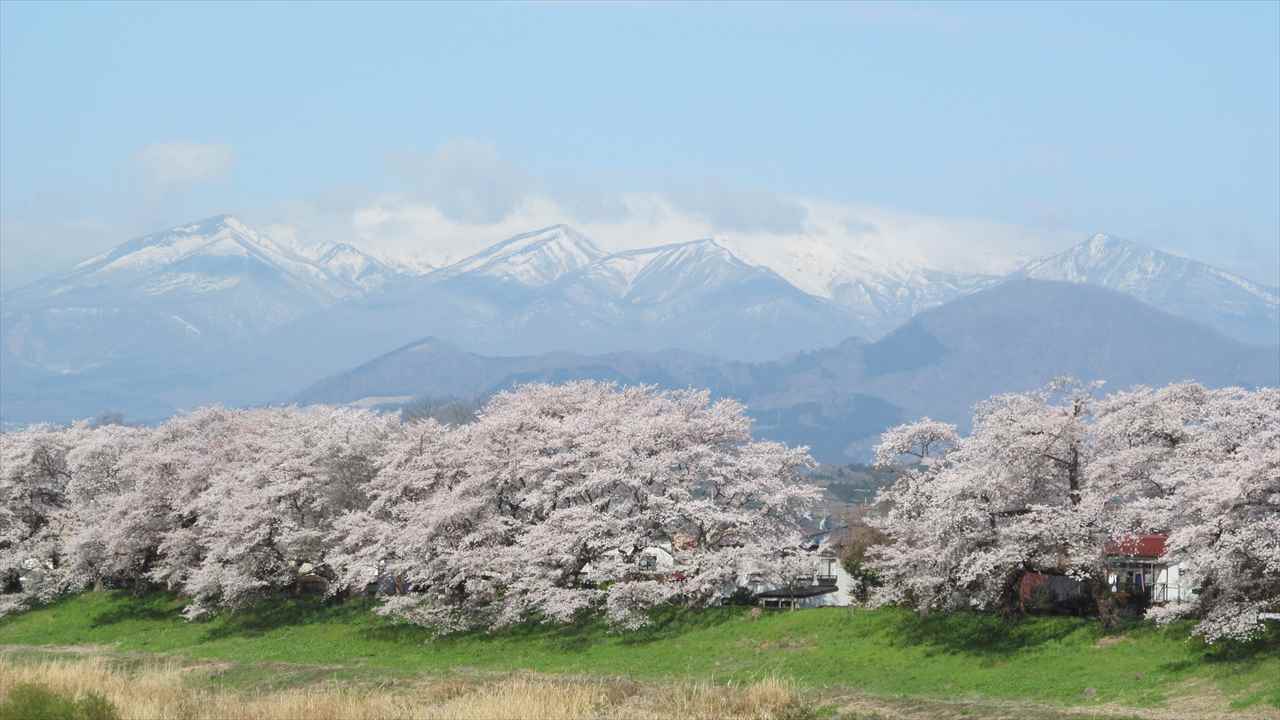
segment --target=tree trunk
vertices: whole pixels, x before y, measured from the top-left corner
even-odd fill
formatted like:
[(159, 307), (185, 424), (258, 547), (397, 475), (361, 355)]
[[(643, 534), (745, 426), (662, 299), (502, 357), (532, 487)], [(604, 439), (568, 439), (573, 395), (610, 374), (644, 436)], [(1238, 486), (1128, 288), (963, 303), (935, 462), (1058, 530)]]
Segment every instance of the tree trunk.
[(1090, 576), (1085, 582), (1090, 596), (1095, 604), (1099, 619), (1104, 630), (1109, 631), (1117, 627), (1120, 617), (1120, 612), (1109, 586), (1104, 577), (1100, 580), (1095, 576)]

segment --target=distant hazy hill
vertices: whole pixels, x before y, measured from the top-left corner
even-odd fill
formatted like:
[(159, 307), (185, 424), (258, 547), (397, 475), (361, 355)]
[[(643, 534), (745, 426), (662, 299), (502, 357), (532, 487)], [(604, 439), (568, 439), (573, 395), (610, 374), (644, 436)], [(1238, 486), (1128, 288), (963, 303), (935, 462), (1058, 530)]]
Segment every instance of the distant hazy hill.
[(1237, 384), (1251, 386), (1280, 384), (1280, 349), (1247, 346), (1197, 324), (1170, 315), (1116, 292), (1092, 286), (1016, 279), (923, 313), (877, 343), (849, 342), (772, 363), (736, 363), (680, 352), (620, 353), (592, 356), (562, 353), (515, 357), (489, 357), (465, 352), (435, 338), (407, 346), (313, 385), (295, 399), (304, 402), (394, 404), (418, 396), (480, 397), (520, 382), (589, 378), (675, 387), (701, 387), (748, 402), (762, 436), (812, 445), (818, 458), (832, 463), (861, 454), (879, 431), (901, 420), (926, 414), (964, 424), (974, 403), (994, 393), (1031, 389), (1063, 374), (1108, 381), (1110, 388), (1193, 379), (1214, 386)]
[(1109, 389), (1192, 379), (1213, 386), (1235, 385), (1280, 385), (1280, 349), (1243, 345), (1201, 325), (1171, 315), (1116, 292), (1097, 287), (1051, 282), (1023, 280), (1012, 281), (922, 314), (866, 350), (860, 390), (882, 396), (914, 414), (927, 412), (953, 420), (965, 417), (975, 400), (998, 392), (1033, 387), (1061, 374), (1107, 381)]

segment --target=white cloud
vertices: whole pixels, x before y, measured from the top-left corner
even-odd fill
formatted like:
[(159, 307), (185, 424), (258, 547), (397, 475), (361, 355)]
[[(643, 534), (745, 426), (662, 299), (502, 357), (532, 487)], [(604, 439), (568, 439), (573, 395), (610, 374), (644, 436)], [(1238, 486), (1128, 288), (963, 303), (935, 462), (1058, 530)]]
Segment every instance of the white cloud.
[(680, 209), (706, 221), (721, 232), (746, 232), (799, 233), (805, 230), (807, 210), (802, 203), (775, 193), (730, 188), (717, 180), (666, 192), (668, 199)]
[(774, 226), (769, 223), (722, 222), (715, 214), (690, 210), (663, 191), (615, 193), (610, 198), (621, 210), (602, 215), (576, 213), (573, 204), (544, 191), (533, 191), (523, 195), (494, 220), (475, 216), (462, 218), (415, 194), (385, 194), (340, 214), (295, 212), (277, 220), (273, 234), (315, 242), (350, 242), (384, 258), (400, 258), (437, 267), (454, 262), (512, 235), (559, 223), (567, 223), (585, 233), (606, 250), (620, 250), (711, 237), (718, 238), (746, 259), (775, 266), (783, 248), (814, 248), (818, 253), (862, 258), (873, 267), (919, 267), (960, 272), (1005, 273), (1025, 260), (1059, 250), (1085, 237), (1083, 233), (1063, 231), (1044, 232), (984, 220), (938, 217), (813, 199), (778, 196), (777, 206), (799, 208), (802, 221)]
[[(73, 227), (47, 220), (0, 218), (4, 239), (0, 254), (0, 277), (9, 287), (95, 254), (130, 237), (219, 212), (238, 213), (285, 245), (307, 251), (345, 241), (387, 259), (405, 258), (439, 267), (514, 235), (561, 222), (575, 226), (609, 251), (713, 237), (721, 239), (745, 259), (779, 267), (797, 256), (837, 260), (854, 256), (878, 267), (918, 267), (958, 272), (1005, 273), (1029, 259), (1057, 252), (1103, 228), (1030, 227), (976, 218), (960, 218), (740, 188), (729, 182), (673, 183), (624, 192), (583, 174), (553, 184), (504, 160), (492, 144), (473, 140), (453, 140), (428, 153), (400, 153), (391, 162), (401, 181), (398, 192), (376, 193), (364, 187), (339, 187), (317, 196), (259, 209), (212, 206), (202, 199), (183, 206), (184, 193), (156, 193), (164, 212), (105, 212), (94, 227)], [(174, 142), (150, 145), (135, 155), (136, 163), (156, 189), (164, 191), (224, 176), (236, 162), (233, 150), (226, 145)], [(1258, 264), (1245, 268), (1248, 258), (1267, 249), (1241, 245), (1237, 270), (1256, 275)], [(67, 202), (60, 196), (36, 215), (54, 217)]]
[(134, 157), (135, 164), (149, 183), (165, 188), (180, 187), (218, 178), (227, 174), (235, 163), (235, 153), (229, 145), (185, 142), (161, 142), (145, 146)]
[(501, 158), (495, 146), (490, 143), (464, 138), (446, 142), (428, 155), (408, 152), (395, 155), (391, 158), (392, 168), (422, 200), (429, 203), (450, 220), (467, 223), (498, 223), (515, 211), (533, 189), (534, 180), (520, 169)]
[(713, 237), (724, 241), (746, 258), (778, 266), (783, 249), (803, 248), (821, 257), (863, 259), (873, 267), (919, 267), (960, 272), (1005, 273), (1025, 260), (1062, 249), (1086, 236), (1085, 231), (1041, 231), (979, 219), (949, 218), (740, 188), (719, 180), (674, 183), (638, 191), (616, 191), (578, 176), (571, 185), (551, 184), (504, 160), (492, 144), (466, 139), (449, 141), (429, 153), (401, 153), (392, 158), (393, 168), (403, 181), (403, 191), (372, 196), (354, 189), (280, 209), (260, 224), (272, 224), (271, 233), (292, 245), (350, 242), (386, 259), (411, 259), (414, 265), (443, 266), (516, 234), (559, 223), (571, 224), (609, 251)]

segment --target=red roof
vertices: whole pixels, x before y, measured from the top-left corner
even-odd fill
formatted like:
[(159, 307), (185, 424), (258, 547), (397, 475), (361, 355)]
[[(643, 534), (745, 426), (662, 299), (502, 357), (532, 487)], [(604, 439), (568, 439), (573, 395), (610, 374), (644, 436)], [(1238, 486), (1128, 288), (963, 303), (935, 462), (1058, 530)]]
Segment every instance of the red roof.
[(1115, 556), (1126, 556), (1148, 558), (1158, 558), (1165, 555), (1167, 535), (1163, 534), (1150, 534), (1138, 536), (1131, 536), (1107, 542), (1105, 546), (1105, 554)]

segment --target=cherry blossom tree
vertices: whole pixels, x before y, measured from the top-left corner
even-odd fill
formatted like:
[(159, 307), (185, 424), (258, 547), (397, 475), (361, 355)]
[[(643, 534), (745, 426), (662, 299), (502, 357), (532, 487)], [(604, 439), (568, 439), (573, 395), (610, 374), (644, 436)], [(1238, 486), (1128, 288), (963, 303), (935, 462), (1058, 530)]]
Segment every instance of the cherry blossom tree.
[[(495, 396), (474, 419), (458, 426), (346, 408), (200, 409), (151, 428), (106, 424), (46, 425), (0, 434), (0, 615), (92, 586), (165, 587), (190, 598), (189, 618), (220, 607), (237, 608), (296, 588), (301, 574), (328, 579), (331, 594), (361, 592), (374, 583), (387, 595), (381, 611), (445, 631), (529, 621), (567, 622), (586, 612), (601, 612), (615, 627), (639, 628), (661, 604), (708, 605), (754, 579), (782, 583), (811, 571), (795, 551), (799, 528), (818, 496), (799, 476), (812, 463), (805, 451), (753, 440), (743, 406), (702, 392), (580, 383), (524, 386)], [(977, 406), (969, 434), (928, 418), (886, 431), (876, 451), (877, 464), (896, 467), (900, 479), (880, 496), (872, 524), (888, 538), (868, 551), (868, 564), (879, 580), (869, 602), (908, 604), (923, 611), (966, 607), (1011, 610), (1024, 572), (1064, 573), (1081, 581), (1109, 619), (1104, 551), (1108, 541), (1142, 533), (1168, 533), (1167, 558), (1197, 590), (1190, 602), (1158, 606), (1149, 615), (1159, 622), (1192, 616), (1205, 640), (1247, 639), (1261, 632), (1261, 613), (1280, 611), (1280, 388), (1211, 390), (1192, 383), (1098, 395), (1098, 386), (1063, 380), (1035, 392), (999, 395)]]
[(872, 566), (884, 584), (871, 595), (875, 603), (908, 603), (922, 610), (970, 607), (1008, 611), (1015, 607), (1017, 582), (1026, 571), (1066, 574), (1085, 582), (1097, 595), (1104, 593), (1106, 581), (1103, 551), (1109, 532), (1105, 507), (1110, 495), (1089, 480), (1090, 447), (1088, 432), (1097, 387), (1063, 379), (1037, 391), (996, 396), (977, 405), (970, 434), (960, 438), (951, 427), (927, 419), (888, 431), (877, 449), (877, 461), (884, 466), (905, 457), (916, 463), (880, 498), (887, 511), (873, 523), (892, 540), (872, 551)]
[[(340, 408), (200, 409), (151, 428), (80, 424), (65, 428), (42, 426), (0, 436), (5, 470), (0, 483), (0, 570), (5, 608), (18, 608), (91, 586), (165, 587), (190, 598), (188, 618), (222, 607), (236, 608), (294, 588), (302, 571), (331, 579), (330, 592), (359, 591), (378, 579), (392, 581), (386, 611), (440, 628), (496, 626), (532, 619), (567, 621), (583, 611), (602, 611), (619, 627), (641, 626), (649, 609), (666, 602), (712, 603), (749, 573), (782, 571), (786, 552), (818, 491), (797, 477), (811, 462), (805, 451), (751, 440), (744, 407), (732, 401), (711, 402), (708, 393), (572, 383), (527, 386), (496, 396), (474, 423), (456, 427)], [(656, 549), (680, 560), (658, 573), (636, 559)]]
[[(335, 549), (330, 555), (330, 563), (336, 574), (336, 582), (331, 585), (331, 592), (357, 592), (381, 582), (385, 593), (401, 594), (409, 591), (407, 576), (422, 559), (435, 555), (436, 548), (429, 543), (430, 536), (408, 534), (405, 529), (415, 520), (448, 508), (439, 506), (444, 491), (464, 477), (466, 472), (464, 448), (450, 432), (450, 428), (431, 418), (423, 418), (402, 425), (387, 440), (378, 474), (371, 479), (366, 490), (369, 500), (368, 505), (335, 520)], [(417, 544), (418, 539), (428, 540), (426, 545)]]
[(1096, 398), (1096, 387), (1061, 381), (1041, 391), (998, 396), (978, 405), (970, 435), (960, 438), (952, 428), (927, 419), (886, 431), (876, 455), (880, 465), (908, 462), (898, 482), (880, 496), (881, 514), (874, 522), (892, 541), (872, 550), (873, 566), (884, 584), (872, 596), (875, 603), (906, 603), (922, 610), (964, 607), (1011, 609), (1014, 584), (1024, 572), (1066, 574), (1085, 582), (1106, 621), (1111, 610), (1104, 554), (1107, 541), (1144, 533), (1169, 533), (1166, 562), (1180, 564), (1182, 576), (1199, 590), (1191, 603), (1169, 603), (1149, 611), (1158, 622), (1191, 615), (1201, 620), (1195, 632), (1209, 640), (1253, 637), (1261, 631), (1260, 613), (1280, 609), (1280, 390), (1207, 389), (1192, 383), (1136, 389)]
[(5, 594), (0, 597), (0, 615), (27, 607), (32, 603), (46, 601), (62, 592), (65, 586), (65, 570), (61, 543), (69, 516), (67, 488), (71, 476), (66, 455), (88, 428), (83, 423), (70, 428), (41, 425), (20, 431), (0, 434), (0, 583)]
[(194, 599), (187, 614), (195, 617), (216, 606), (241, 607), (270, 594), (292, 588), (302, 570), (326, 576), (328, 548), (335, 542), (333, 522), (343, 514), (367, 506), (366, 486), (377, 473), (385, 440), (399, 422), (394, 417), (348, 408), (312, 407), (223, 412), (220, 428), (202, 438), (211, 441), (202, 454), (217, 459), (211, 466), (193, 467), (187, 486), (169, 497), (173, 516), (183, 520), (163, 533), (159, 548), (162, 559), (149, 574), (153, 580), (162, 581)]
[(318, 407), (247, 410), (205, 409), (179, 416), (151, 430), (106, 426), (90, 431), (79, 430), (79, 444), (65, 454), (66, 496), (72, 501), (59, 526), (59, 550), (65, 577), (60, 590), (72, 590), (105, 583), (118, 586), (161, 585), (192, 598), (188, 613), (193, 618), (216, 606), (240, 607), (260, 597), (292, 588), (302, 569), (325, 575), (325, 555), (334, 541), (333, 522), (344, 513), (367, 506), (365, 487), (376, 474), (383, 455), (382, 441), (398, 427), (397, 419), (360, 410)]
[(1099, 437), (1104, 447), (1100, 468), (1113, 477), (1131, 478), (1138, 490), (1121, 504), (1128, 525), (1142, 532), (1167, 532), (1166, 560), (1179, 565), (1181, 582), (1197, 589), (1190, 601), (1152, 607), (1147, 616), (1162, 622), (1184, 617), (1200, 618), (1194, 632), (1211, 642), (1223, 639), (1247, 639), (1262, 633), (1261, 612), (1280, 612), (1280, 388), (1247, 391), (1236, 387), (1210, 391), (1196, 384), (1181, 384), (1158, 389), (1141, 388), (1109, 398), (1099, 420)]
[[(430, 423), (413, 426), (400, 442), (383, 476), (373, 483), (372, 521), (355, 517), (347, 523), (351, 564), (344, 576), (366, 582), (370, 573), (389, 570), (409, 592), (389, 598), (383, 611), (443, 630), (507, 625), (533, 619), (565, 623), (585, 611), (603, 609), (611, 623), (628, 629), (645, 624), (648, 610), (673, 600), (699, 606), (714, 602), (748, 570), (775, 563), (778, 548), (796, 544), (798, 525), (817, 497), (816, 489), (799, 481), (798, 473), (812, 462), (805, 451), (752, 440), (743, 406), (728, 400), (711, 402), (707, 392), (622, 388), (590, 381), (561, 385), (528, 385), (494, 396), (471, 425), (448, 429)], [(675, 571), (660, 576), (642, 569), (634, 557), (648, 548), (663, 548), (679, 557)], [(351, 521), (370, 528), (363, 536), (350, 529)]]

